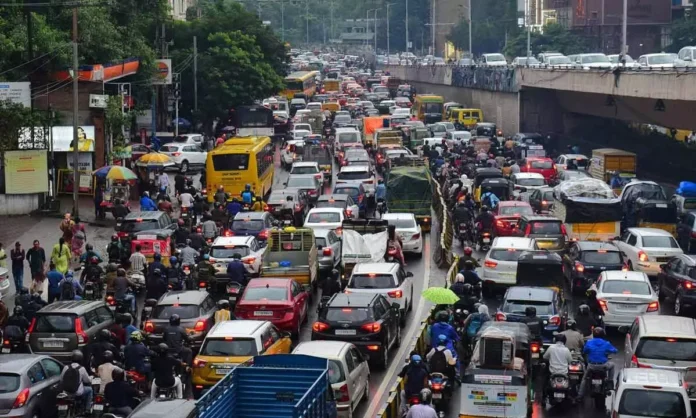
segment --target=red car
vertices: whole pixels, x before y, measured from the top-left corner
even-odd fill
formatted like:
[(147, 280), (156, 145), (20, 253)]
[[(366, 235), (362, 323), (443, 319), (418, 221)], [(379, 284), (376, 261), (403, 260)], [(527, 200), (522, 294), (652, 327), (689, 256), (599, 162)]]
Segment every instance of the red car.
[(501, 201), (492, 212), (495, 216), (494, 232), (495, 236), (515, 236), (516, 227), (522, 215), (533, 215), (533, 210), (529, 203), (520, 201)]
[(524, 160), (520, 171), (524, 173), (538, 173), (543, 175), (548, 184), (553, 184), (552, 182), (557, 178), (557, 170), (555, 164), (551, 158), (543, 157), (531, 157)]
[(298, 283), (292, 279), (277, 279), (255, 278), (249, 282), (235, 308), (235, 315), (238, 319), (265, 320), (272, 322), (279, 329), (292, 332), (295, 337), (299, 336), (301, 325), (308, 319), (309, 300), (309, 293)]

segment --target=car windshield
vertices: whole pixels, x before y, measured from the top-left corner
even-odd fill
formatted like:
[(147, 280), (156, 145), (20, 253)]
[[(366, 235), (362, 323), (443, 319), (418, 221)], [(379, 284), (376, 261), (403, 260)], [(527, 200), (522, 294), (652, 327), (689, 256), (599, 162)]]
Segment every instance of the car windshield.
[(514, 249), (492, 249), (487, 257), (496, 260), (501, 261), (516, 262), (518, 259), (521, 252)]
[(530, 163), (530, 167), (534, 169), (552, 169), (554, 164), (550, 161), (531, 161)]
[(376, 93), (388, 93), (389, 91), (387, 87), (381, 86), (376, 86), (373, 88), (373, 92)]
[(250, 254), (250, 250), (249, 247), (241, 246), (226, 246), (222, 247), (213, 247), (211, 250), (210, 257), (224, 259), (231, 259), (235, 254), (239, 254), (240, 256), (244, 257)]
[(489, 62), (496, 62), (505, 61), (505, 59), (503, 55), (501, 54), (491, 54), (486, 56), (486, 61)]
[(516, 180), (516, 184), (522, 186), (541, 186), (545, 185), (545, 181), (544, 178), (520, 178)]
[(664, 54), (666, 55), (659, 55), (651, 56), (647, 57), (648, 63), (650, 65), (672, 64), (673, 64), (675, 60), (674, 57), (668, 54)]
[(529, 215), (533, 214), (532, 208), (528, 206), (523, 206), (500, 206), (498, 214), (501, 215)]
[(552, 315), (553, 311), (551, 302), (537, 301), (509, 300), (506, 300), (502, 308), (504, 312), (516, 314), (525, 314), (525, 309), (528, 307), (535, 307), (538, 316), (546, 315)]
[(369, 313), (367, 308), (329, 308), (326, 312), (326, 320), (334, 322), (343, 322), (358, 323), (363, 322), (369, 319)]
[(424, 113), (430, 113), (441, 114), (443, 110), (443, 103), (439, 103), (432, 102), (428, 103), (424, 103)]
[(160, 150), (161, 152), (166, 153), (178, 152), (180, 147), (177, 145), (164, 145)]
[(372, 175), (367, 171), (341, 171), (337, 176), (337, 180), (362, 180), (369, 179)]
[(622, 394), (618, 410), (618, 415), (623, 416), (661, 418), (687, 418), (685, 405), (685, 401), (679, 392), (674, 391), (631, 389), (625, 389)]
[(357, 132), (347, 132), (345, 133), (339, 133), (338, 135), (338, 139), (339, 143), (355, 143), (360, 142), (359, 133)]
[(561, 222), (531, 222), (531, 234), (562, 234)]
[(549, 64), (551, 65), (572, 64), (571, 60), (567, 57), (564, 56), (560, 57), (550, 57), (548, 60)]
[(75, 316), (71, 315), (49, 314), (41, 314), (38, 315), (34, 331), (41, 333), (59, 333), (74, 332), (74, 324)]
[(263, 220), (238, 219), (233, 221), (232, 228), (234, 230), (260, 230), (264, 228), (264, 224)]
[(583, 64), (594, 63), (610, 63), (610, 61), (608, 57), (603, 54), (595, 54), (591, 55), (587, 55), (582, 57), (581, 59)]
[(407, 219), (387, 219), (387, 221), (389, 225), (393, 225), (398, 229), (409, 229), (416, 228), (416, 224), (414, 219), (410, 218), (405, 218)]
[(690, 198), (692, 199), (686, 198), (685, 198), (683, 202), (683, 207), (684, 209), (689, 210), (696, 209), (696, 199)]
[(185, 305), (175, 304), (173, 305), (157, 305), (154, 311), (154, 317), (158, 319), (169, 319), (173, 314), (177, 314), (182, 319), (189, 319), (196, 318), (200, 316), (200, 309), (198, 305)]
[(345, 194), (349, 195), (354, 198), (358, 197), (360, 193), (359, 189), (355, 188), (341, 187), (337, 187), (334, 189), (334, 193), (339, 194)]
[(286, 301), (288, 297), (288, 293), (287, 288), (283, 287), (267, 287), (255, 287), (247, 288), (243, 296), (243, 301), (260, 301), (264, 300), (275, 301)]
[(158, 220), (154, 219), (142, 220), (139, 221), (134, 219), (134, 220), (123, 220), (119, 229), (122, 232), (127, 232), (129, 233), (157, 229), (159, 228), (159, 224)]
[(289, 188), (315, 188), (316, 186), (315, 179), (312, 177), (293, 177), (291, 176), (288, 181), (287, 186)]
[(335, 212), (314, 212), (309, 215), (307, 221), (309, 223), (336, 223), (341, 222), (340, 214)]
[(316, 166), (293, 166), (290, 174), (315, 174), (319, 172), (319, 171)]
[(241, 357), (252, 356), (258, 354), (255, 340), (252, 338), (236, 338), (229, 337), (222, 339), (216, 339), (206, 338), (205, 342), (200, 351), (200, 355), (209, 356)]
[(549, 190), (542, 193), (542, 199), (548, 201), (553, 201), (554, 199), (554, 194), (553, 190)]
[(393, 276), (389, 274), (353, 274), (347, 288), (360, 289), (387, 289), (396, 287), (395, 281)]
[(696, 362), (696, 339), (691, 339), (656, 337), (650, 337), (648, 338), (641, 338), (639, 343), (636, 349), (635, 356), (639, 358), (648, 359), (656, 359), (663, 360)]
[(0, 373), (0, 394), (5, 394), (15, 392), (19, 388), (20, 382), (20, 376), (16, 374), (6, 373)]
[(591, 264), (621, 264), (621, 257), (619, 251), (613, 251), (599, 250), (597, 251), (583, 251), (582, 256), (582, 261)]
[(650, 295), (651, 293), (649, 284), (643, 281), (629, 280), (605, 280), (602, 286), (601, 292), (608, 294), (638, 295)]
[(680, 248), (678, 244), (675, 239), (671, 236), (642, 236), (643, 243), (643, 247), (650, 248), (673, 248), (675, 249)]

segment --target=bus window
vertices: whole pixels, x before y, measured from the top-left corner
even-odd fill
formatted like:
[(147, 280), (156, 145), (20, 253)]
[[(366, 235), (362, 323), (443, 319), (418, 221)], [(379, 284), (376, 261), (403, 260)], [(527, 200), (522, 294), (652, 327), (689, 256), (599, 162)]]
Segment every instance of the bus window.
[(274, 151), (272, 145), (268, 143), (261, 151), (257, 152), (256, 156), (257, 164), (257, 174), (260, 179), (266, 172), (274, 163), (273, 159)]
[(219, 155), (213, 155), (212, 159), (214, 168), (217, 171), (232, 171), (247, 170), (249, 166), (249, 154), (221, 154)]

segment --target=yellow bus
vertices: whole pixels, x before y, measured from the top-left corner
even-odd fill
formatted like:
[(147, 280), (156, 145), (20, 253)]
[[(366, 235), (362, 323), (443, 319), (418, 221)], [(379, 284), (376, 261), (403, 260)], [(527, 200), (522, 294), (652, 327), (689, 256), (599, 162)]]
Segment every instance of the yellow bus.
[(423, 95), (417, 95), (412, 108), (412, 113), (416, 115), (418, 119), (422, 121), (426, 124), (430, 124), (444, 120), (443, 118), (444, 97), (428, 94)]
[(274, 172), (274, 148), (269, 137), (260, 137), (251, 136), (247, 137), (235, 137), (228, 140), (223, 144), (208, 153), (206, 162), (207, 202), (213, 202), (215, 193), (221, 184), (230, 197), (239, 196), (247, 184), (251, 185), (251, 190), (258, 196), (266, 196), (271, 190)]
[(283, 93), (289, 101), (293, 98), (295, 94), (301, 93), (305, 94), (307, 101), (316, 94), (317, 78), (317, 72), (313, 71), (301, 71), (292, 73), (285, 78), (285, 82), (286, 88)]

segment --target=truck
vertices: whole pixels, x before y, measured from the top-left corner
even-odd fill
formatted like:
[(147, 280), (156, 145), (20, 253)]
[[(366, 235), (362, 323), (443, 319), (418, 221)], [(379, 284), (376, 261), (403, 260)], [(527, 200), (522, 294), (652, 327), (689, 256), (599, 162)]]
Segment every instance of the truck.
[(271, 355), (257, 356), (248, 362), (234, 368), (196, 402), (197, 418), (259, 418), (263, 417), (286, 418), (335, 418), (337, 414), (336, 405), (328, 374), (329, 360), (311, 356), (294, 354)]
[(609, 148), (602, 148), (600, 149), (594, 149), (590, 161), (588, 171), (593, 178), (598, 179), (610, 184), (613, 177), (617, 174), (619, 181), (612, 186), (616, 193), (620, 195), (622, 187), (632, 179), (636, 177), (637, 169), (637, 159), (636, 154), (626, 151)]
[(388, 237), (387, 232), (388, 224), (386, 220), (374, 219), (345, 219), (342, 223), (341, 229), (342, 233), (342, 245), (341, 264), (342, 274), (341, 279), (343, 287), (346, 285), (356, 264), (383, 261), (387, 248)]
[(307, 290), (315, 293), (318, 285), (318, 257), (314, 233), (311, 228), (288, 227), (272, 229), (269, 234), (267, 245), (264, 251), (264, 260), (261, 272), (261, 277), (282, 278), (291, 278), (295, 280)]
[(394, 161), (385, 181), (387, 189), (387, 208), (389, 212), (394, 213), (400, 212), (413, 213), (423, 232), (431, 231), (431, 208), (433, 191), (431, 182), (430, 171), (424, 159), (420, 158), (404, 159), (402, 166), (395, 165), (398, 161)]
[(367, 148), (373, 147), (374, 136), (376, 131), (383, 128), (388, 125), (388, 121), (385, 122), (386, 117), (380, 116), (375, 116), (371, 117), (367, 117), (363, 118), (363, 145)]
[(403, 135), (402, 131), (392, 128), (380, 128), (375, 131), (373, 135), (373, 145), (376, 147), (389, 144), (392, 145), (402, 145), (402, 141)]
[(306, 123), (310, 124), (313, 133), (319, 134), (323, 132), (324, 115), (321, 110), (313, 110), (309, 113), (303, 114), (302, 115), (299, 122)]

